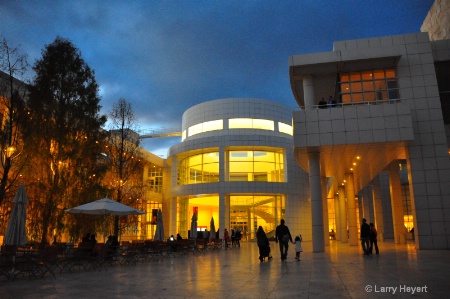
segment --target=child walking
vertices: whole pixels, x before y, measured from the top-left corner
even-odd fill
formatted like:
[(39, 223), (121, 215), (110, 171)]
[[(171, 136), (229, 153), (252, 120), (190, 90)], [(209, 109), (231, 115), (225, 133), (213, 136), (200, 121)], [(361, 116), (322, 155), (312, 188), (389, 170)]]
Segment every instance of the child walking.
[(301, 241), (302, 243), (302, 238), (301, 234), (295, 237), (295, 245), (296, 255), (295, 259), (298, 261), (300, 261), (300, 253), (302, 252), (302, 248)]

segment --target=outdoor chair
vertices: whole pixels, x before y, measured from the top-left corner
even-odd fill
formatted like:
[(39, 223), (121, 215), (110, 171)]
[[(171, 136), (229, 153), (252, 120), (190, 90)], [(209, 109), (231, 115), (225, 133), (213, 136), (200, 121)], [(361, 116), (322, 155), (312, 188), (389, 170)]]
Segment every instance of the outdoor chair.
[(217, 250), (221, 249), (223, 248), (223, 244), (222, 240), (217, 238), (218, 239), (214, 239), (214, 249)]
[(86, 265), (92, 253), (92, 245), (91, 243), (89, 247), (85, 242), (80, 242), (77, 248), (73, 248), (71, 252), (66, 255), (64, 264), (61, 269), (61, 273), (65, 270), (70, 271), (77, 267), (78, 269), (82, 268), (86, 271)]
[(122, 246), (117, 256), (119, 257), (119, 261), (120, 265), (124, 265), (131, 264), (136, 265), (137, 260), (139, 257), (139, 252), (130, 244), (131, 245), (126, 245)]
[(39, 268), (38, 272), (40, 273), (41, 278), (45, 278), (44, 277), (46, 273), (50, 273), (56, 279), (55, 275), (54, 270), (59, 269), (58, 247), (56, 246), (45, 246), (44, 249), (39, 250), (36, 255), (31, 255), (31, 258), (38, 269)]
[(107, 262), (107, 257), (108, 245), (100, 243), (99, 242), (97, 248), (94, 249), (95, 254), (88, 257), (85, 261), (85, 269), (88, 270), (97, 270), (101, 271), (103, 269), (107, 270), (106, 266), (105, 265)]
[(9, 280), (13, 279), (14, 263), (14, 259), (16, 254), (17, 246), (2, 245), (1, 247), (0, 266), (0, 275), (3, 275)]
[(162, 251), (160, 246), (158, 245), (162, 242), (150, 240), (146, 240), (145, 242), (144, 240), (145, 249), (147, 260), (148, 261), (154, 260), (158, 260), (162, 259)]
[[(1, 254), (3, 261), (2, 272), (8, 279), (13, 280), (19, 275), (30, 278), (42, 277), (42, 271), (33, 259), (31, 255), (27, 253), (24, 253), (29, 250), (22, 247), (19, 250), (19, 247), (14, 245), (3, 245), (1, 248)], [(9, 267), (9, 270), (6, 269)]]

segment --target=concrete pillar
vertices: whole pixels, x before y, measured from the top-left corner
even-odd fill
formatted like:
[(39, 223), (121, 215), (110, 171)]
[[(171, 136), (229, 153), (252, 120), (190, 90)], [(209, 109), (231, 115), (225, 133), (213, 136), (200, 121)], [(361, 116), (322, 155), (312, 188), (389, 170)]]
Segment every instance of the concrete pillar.
[(224, 146), (220, 146), (222, 147), (219, 147), (219, 182), (223, 182), (228, 181), (228, 166), (227, 168), (228, 162), (228, 157), (226, 157), (225, 147)]
[(336, 194), (334, 196), (334, 200), (335, 218), (335, 230), (334, 228), (335, 234), (335, 239), (338, 241), (342, 240), (341, 239), (341, 215), (339, 203), (339, 196), (340, 195)]
[(359, 240), (357, 224), (356, 204), (354, 187), (353, 174), (351, 173), (345, 173), (346, 182), (345, 186), (346, 190), (347, 200), (348, 208), (347, 206), (348, 216), (349, 241), (349, 245), (353, 246), (358, 245), (358, 240)]
[(254, 218), (253, 220), (251, 209), (248, 209), (247, 214), (247, 230), (248, 228), (247, 235), (247, 240), (252, 240), (254, 237)]
[(391, 200), (392, 214), (394, 233), (394, 240), (396, 244), (406, 244), (406, 227), (404, 226), (403, 211), (402, 195), (401, 188), (401, 184), (399, 172), (398, 162), (394, 160), (389, 166), (389, 176), (390, 194)]
[(312, 75), (305, 75), (303, 78), (303, 85), (304, 95), (305, 109), (314, 109), (314, 106), (317, 105), (316, 103), (314, 87), (314, 79)]
[(229, 197), (222, 193), (219, 193), (219, 238), (223, 239), (224, 233), (224, 229), (227, 228), (230, 234), (229, 223)]
[(175, 235), (179, 232), (176, 231), (177, 227), (176, 228), (177, 214), (177, 199), (176, 197), (172, 197), (170, 200), (170, 215), (169, 219), (170, 223), (169, 228), (169, 236), (172, 235), (177, 236)]
[(323, 204), (321, 183), (320, 168), (320, 153), (317, 151), (308, 151), (309, 167), (309, 175), (311, 198), (312, 231), (313, 252), (325, 252), (323, 218)]
[(325, 246), (329, 246), (330, 242), (329, 235), (329, 220), (328, 209), (327, 188), (327, 181), (326, 177), (321, 177), (322, 195), (322, 200), (323, 206), (322, 204), (323, 214), (323, 218), (324, 238), (324, 242)]
[(382, 201), (380, 183), (378, 175), (373, 181), (372, 184), (372, 195), (374, 211), (374, 221), (375, 229), (376, 227), (378, 233), (377, 238), (378, 241), (384, 241), (384, 223), (383, 216)]
[(346, 196), (345, 192), (345, 188), (343, 186), (339, 186), (338, 191), (339, 189), (339, 200), (340, 220), (340, 228), (341, 234), (340, 238), (342, 243), (347, 243), (348, 241), (347, 222), (347, 207), (345, 198)]

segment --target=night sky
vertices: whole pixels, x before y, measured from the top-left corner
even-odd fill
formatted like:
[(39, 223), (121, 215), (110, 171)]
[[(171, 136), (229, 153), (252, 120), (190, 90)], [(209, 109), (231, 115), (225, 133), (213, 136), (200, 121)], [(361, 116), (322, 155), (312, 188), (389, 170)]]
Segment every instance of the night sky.
[[(419, 32), (424, 19), (434, 0), (332, 0), (262, 1), (250, 0), (228, 1), (224, 0), (196, 1), (120, 1), (110, 0), (100, 1), (0, 0), (0, 34), (7, 39), (10, 47), (18, 47), (27, 54), (30, 65), (41, 58), (41, 52), (45, 45), (52, 43), (58, 35), (72, 41), (80, 51), (85, 61), (95, 72), (96, 79), (100, 86), (102, 114), (106, 114), (121, 96), (131, 102), (142, 131), (153, 129), (181, 130), (181, 118), (184, 111), (194, 105), (210, 100), (234, 97), (262, 98), (283, 103), (291, 107), (296, 106), (289, 83), (288, 56), (314, 52), (331, 51), (333, 41)], [(143, 146), (157, 155), (165, 156), (168, 147), (179, 142), (180, 138), (144, 139)], [(34, 75), (31, 68), (26, 78), (33, 79)]]

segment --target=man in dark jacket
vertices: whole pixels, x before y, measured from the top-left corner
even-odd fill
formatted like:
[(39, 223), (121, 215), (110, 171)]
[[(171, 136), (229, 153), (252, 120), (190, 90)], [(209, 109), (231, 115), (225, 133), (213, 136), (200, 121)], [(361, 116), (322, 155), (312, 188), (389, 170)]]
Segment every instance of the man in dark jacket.
[(370, 247), (370, 228), (369, 224), (366, 223), (366, 219), (364, 217), (362, 220), (362, 223), (360, 231), (360, 236), (362, 248), (364, 252), (364, 255), (369, 255)]
[(290, 233), (289, 229), (285, 224), (285, 220), (281, 218), (280, 225), (278, 225), (276, 229), (275, 237), (277, 244), (279, 241), (279, 245), (281, 256), (281, 260), (284, 261), (287, 257), (288, 249), (289, 245), (289, 241), (292, 242), (292, 237)]

